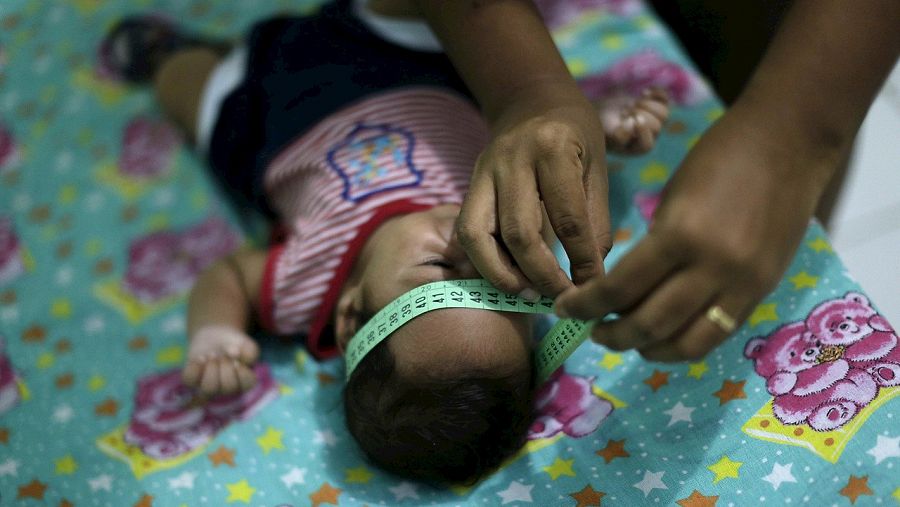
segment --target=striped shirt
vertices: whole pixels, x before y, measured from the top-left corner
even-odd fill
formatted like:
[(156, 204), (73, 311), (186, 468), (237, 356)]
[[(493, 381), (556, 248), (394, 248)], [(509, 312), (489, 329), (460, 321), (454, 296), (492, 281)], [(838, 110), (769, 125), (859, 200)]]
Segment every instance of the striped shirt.
[(461, 204), (477, 157), (488, 140), (488, 128), (474, 104), (451, 91), (432, 87), (409, 87), (373, 94), (328, 116), (287, 146), (268, 166), (264, 182), (267, 198), (288, 229), (285, 241), (270, 248), (262, 285), (261, 308), (263, 325), (280, 335), (306, 334), (309, 350), (319, 359), (337, 354), (329, 328), (336, 300), (366, 239), (381, 223), (394, 216), (427, 209), (440, 204)]

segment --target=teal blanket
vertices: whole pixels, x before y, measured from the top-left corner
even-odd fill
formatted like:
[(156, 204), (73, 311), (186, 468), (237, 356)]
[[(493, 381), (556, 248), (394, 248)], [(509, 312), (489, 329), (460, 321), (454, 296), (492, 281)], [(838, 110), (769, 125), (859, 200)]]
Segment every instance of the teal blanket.
[[(97, 43), (110, 24), (128, 12), (159, 10), (198, 30), (219, 35), (239, 35), (254, 21), (278, 11), (310, 12), (318, 1), (101, 0), (4, 0), (0, 5), (0, 456), (0, 505), (90, 506), (523, 505), (549, 506), (633, 505), (871, 505), (900, 503), (900, 430), (897, 425), (900, 360), (897, 334), (841, 264), (822, 228), (812, 223), (784, 279), (725, 344), (698, 363), (654, 365), (631, 353), (616, 353), (585, 343), (539, 392), (539, 413), (526, 447), (500, 470), (473, 487), (438, 490), (390, 476), (366, 463), (343, 424), (340, 400), (344, 366), (340, 361), (315, 362), (298, 343), (264, 341), (259, 384), (247, 394), (202, 405), (178, 381), (177, 371), (185, 356), (185, 302), (193, 278), (214, 258), (260, 236), (257, 229), (241, 223), (176, 130), (163, 119), (150, 94), (103, 78), (93, 64)], [(656, 84), (667, 88), (676, 105), (655, 150), (640, 157), (611, 157), (611, 199), (616, 241), (609, 263), (613, 263), (644, 234), (659, 192), (697, 137), (722, 113), (722, 107), (656, 16), (637, 0), (569, 2), (549, 18), (559, 48), (589, 95)], [(813, 327), (832, 339), (811, 351), (802, 347), (798, 335)], [(791, 359), (805, 353), (816, 360), (799, 363)]]

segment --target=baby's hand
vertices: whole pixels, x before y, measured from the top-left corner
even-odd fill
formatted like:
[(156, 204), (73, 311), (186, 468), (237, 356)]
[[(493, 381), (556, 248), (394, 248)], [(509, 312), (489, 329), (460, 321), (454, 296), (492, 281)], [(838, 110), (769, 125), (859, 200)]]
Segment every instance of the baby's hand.
[(607, 150), (629, 154), (638, 154), (647, 152), (652, 148), (659, 133), (669, 114), (669, 101), (665, 91), (658, 88), (651, 88), (644, 91), (643, 95), (637, 98), (626, 95), (615, 95), (594, 103), (601, 120), (606, 140)]
[(259, 349), (254, 340), (241, 331), (227, 326), (205, 326), (196, 331), (191, 339), (188, 355), (188, 361), (182, 373), (182, 379), (187, 386), (195, 388), (203, 395), (212, 396), (231, 394), (248, 390), (256, 384), (256, 378), (252, 368), (259, 355)]

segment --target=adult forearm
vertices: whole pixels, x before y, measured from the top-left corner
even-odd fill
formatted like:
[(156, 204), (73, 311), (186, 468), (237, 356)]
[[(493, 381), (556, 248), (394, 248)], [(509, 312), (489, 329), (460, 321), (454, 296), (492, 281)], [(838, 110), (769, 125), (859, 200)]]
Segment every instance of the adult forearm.
[(836, 162), (809, 166), (811, 171), (824, 171), (817, 180), (823, 185), (831, 175), (828, 168), (834, 168), (852, 142), (875, 96), (900, 54), (900, 3), (896, 0), (863, 0), (856, 2), (841, 0), (795, 0), (772, 44), (734, 108), (746, 113), (791, 150), (808, 150), (811, 156)]
[(417, 6), (443, 44), (445, 51), (475, 96), (490, 122), (503, 114), (509, 104), (518, 100), (557, 100), (561, 94), (579, 98), (580, 93), (539, 14), (533, 4), (527, 0), (486, 0), (466, 1), (416, 0)]

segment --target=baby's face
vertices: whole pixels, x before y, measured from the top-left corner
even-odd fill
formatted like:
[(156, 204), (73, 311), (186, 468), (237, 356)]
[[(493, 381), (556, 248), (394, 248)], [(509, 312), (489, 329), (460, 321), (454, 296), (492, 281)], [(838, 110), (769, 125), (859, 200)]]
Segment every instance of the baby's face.
[[(481, 278), (453, 234), (455, 221), (459, 213), (459, 205), (444, 205), (392, 219), (378, 228), (368, 241), (360, 258), (359, 284), (367, 310), (373, 313), (406, 292), (429, 282), (444, 280)], [(400, 369), (424, 369), (440, 374), (437, 370), (459, 366), (483, 366), (489, 368), (521, 367), (527, 365), (531, 348), (531, 319), (529, 315), (471, 309), (445, 309), (430, 312), (410, 321), (391, 336), (390, 343)]]
[(404, 293), (426, 283), (443, 280), (479, 278), (480, 276), (453, 235), (455, 221), (459, 213), (459, 205), (443, 205), (424, 211), (400, 216), (385, 223), (370, 237), (358, 262), (362, 263), (359, 281), (367, 308), (373, 310), (382, 308)]

